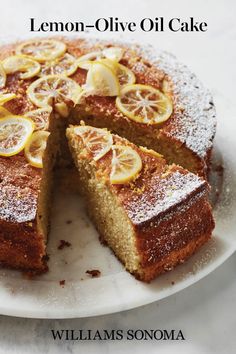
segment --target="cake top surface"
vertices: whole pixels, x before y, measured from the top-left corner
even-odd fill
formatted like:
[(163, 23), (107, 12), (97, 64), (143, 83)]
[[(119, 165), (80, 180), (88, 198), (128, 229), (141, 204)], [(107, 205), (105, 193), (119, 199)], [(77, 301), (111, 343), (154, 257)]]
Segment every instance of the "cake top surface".
[(173, 164), (167, 171), (160, 175), (159, 173), (145, 175), (145, 173), (141, 176), (142, 180), (143, 191), (142, 194), (134, 193), (125, 187), (119, 191), (119, 195), (129, 216), (133, 223), (137, 225), (142, 224), (151, 220), (155, 220), (158, 216), (159, 221), (163, 220), (165, 214), (170, 212), (180, 205), (180, 211), (185, 208), (184, 203), (190, 197), (205, 189), (204, 182), (197, 176), (191, 173), (186, 173), (186, 171), (174, 165)]
[[(99, 50), (103, 48), (118, 45), (124, 48), (124, 53), (120, 63), (132, 70), (136, 77), (136, 83), (146, 84), (158, 89), (162, 90), (165, 83), (167, 82), (173, 100), (174, 110), (170, 118), (158, 127), (148, 126), (143, 123), (143, 129), (153, 129), (161, 130), (163, 134), (173, 137), (180, 142), (185, 145), (201, 158), (204, 158), (211, 147), (215, 131), (216, 122), (214, 105), (210, 93), (187, 67), (178, 62), (175, 57), (168, 53), (160, 51), (148, 46), (141, 46), (133, 44), (127, 45), (115, 42), (115, 43), (92, 40), (59, 38), (59, 40), (65, 43), (67, 47), (67, 52), (77, 57)], [(5, 107), (15, 114), (22, 114), (36, 108), (32, 102), (27, 98), (26, 91), (28, 87), (37, 77), (26, 80), (21, 80), (16, 72), (7, 76), (6, 91), (16, 93), (17, 98), (6, 103)], [(108, 97), (90, 96), (86, 98), (86, 102), (93, 105), (95, 111), (99, 111), (105, 114), (109, 112), (115, 118), (128, 120), (129, 119), (117, 109), (114, 97)], [(6, 45), (1, 47), (0, 60), (15, 54), (15, 49), (19, 43)], [(85, 84), (87, 71), (83, 69), (78, 68), (71, 78), (75, 80), (79, 85)], [(140, 123), (133, 122), (135, 125)]]
[[(149, 47), (145, 48), (137, 45), (127, 45), (120, 43), (116, 43), (79, 39), (70, 40), (65, 38), (58, 38), (58, 40), (66, 44), (67, 52), (76, 58), (94, 51), (113, 46), (118, 45), (124, 49), (124, 53), (120, 63), (132, 70), (136, 78), (136, 83), (148, 85), (163, 91), (164, 84), (168, 83), (169, 91), (173, 99), (174, 111), (170, 118), (157, 128), (142, 123), (144, 134), (147, 129), (153, 129), (175, 138), (203, 159), (211, 146), (215, 131), (215, 112), (210, 94), (190, 71), (173, 57), (166, 53), (155, 51)], [(41, 170), (29, 165), (23, 153), (10, 157), (0, 157), (1, 173), (1, 191), (0, 198), (1, 212), (0, 216), (4, 219), (11, 219), (17, 221), (31, 220), (36, 211), (37, 197), (41, 176)], [(38, 108), (28, 97), (27, 90), (34, 81), (38, 79), (37, 75), (28, 79), (22, 79), (19, 72), (8, 73), (5, 87), (0, 89), (0, 93), (14, 93), (17, 97), (3, 104), (5, 108), (15, 115), (22, 115)], [(95, 95), (86, 97), (86, 103), (93, 105), (94, 109), (104, 114), (111, 113), (114, 119), (127, 120), (129, 119), (117, 109), (114, 97), (103, 97)], [(24, 185), (10, 182), (9, 178), (14, 168), (13, 164), (24, 170), (24, 176), (31, 176)], [(1, 45), (0, 62), (16, 53), (16, 48), (20, 43)], [(86, 82), (87, 71), (78, 67), (70, 77), (81, 86)], [(32, 191), (28, 187), (34, 179), (38, 181)], [(13, 196), (22, 192), (22, 197), (17, 199)], [(194, 177), (189, 177), (191, 184)], [(138, 217), (133, 215), (134, 219), (138, 221)], [(182, 176), (183, 182), (188, 182)], [(161, 213), (161, 203), (158, 208)], [(15, 171), (13, 175), (17, 180)], [(136, 203), (134, 198), (131, 203)], [(141, 124), (133, 121), (133, 124)], [(196, 179), (196, 184), (200, 180)]]
[(165, 160), (160, 155), (159, 157), (150, 150), (140, 148), (125, 139), (113, 134), (113, 145), (118, 146), (126, 146), (130, 147), (137, 152), (141, 159), (142, 163), (142, 167), (138, 174), (132, 179), (126, 183), (116, 184), (111, 183), (110, 179), (114, 154), (112, 148), (101, 158), (97, 161), (94, 161), (90, 151), (82, 138), (77, 134), (76, 127), (71, 126), (67, 131), (67, 136), (71, 145), (79, 159), (86, 159), (94, 166), (97, 177), (106, 182), (118, 197), (121, 204), (122, 204), (133, 224), (137, 225), (144, 224), (153, 220), (161, 220), (165, 215), (178, 207), (184, 208), (187, 200), (207, 192), (207, 183), (201, 178), (185, 170), (179, 166), (173, 165), (167, 165)]
[(25, 163), (24, 155), (20, 154), (7, 158), (1, 158), (0, 169), (1, 184), (0, 185), (0, 219), (13, 222), (14, 223), (21, 223), (33, 221), (36, 216), (38, 195), (38, 191), (40, 184), (40, 170), (36, 169)]

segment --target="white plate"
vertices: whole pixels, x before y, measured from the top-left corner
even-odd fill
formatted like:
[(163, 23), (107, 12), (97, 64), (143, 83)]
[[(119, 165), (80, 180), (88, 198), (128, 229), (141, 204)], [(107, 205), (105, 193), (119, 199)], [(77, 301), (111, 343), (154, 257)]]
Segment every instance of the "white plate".
[[(214, 209), (214, 213), (216, 220), (216, 226), (213, 239), (188, 261), (171, 272), (163, 275), (150, 284), (144, 284), (134, 279), (131, 275), (127, 273), (108, 248), (101, 245), (96, 232), (86, 216), (83, 203), (76, 194), (57, 194), (53, 209), (53, 220), (48, 251), (50, 255), (49, 272), (43, 276), (30, 280), (23, 278), (20, 273), (8, 270), (0, 270), (0, 314), (38, 318), (68, 318), (92, 316), (111, 313), (129, 309), (159, 300), (183, 289), (196, 282), (214, 270), (228, 258), (236, 249), (235, 227), (236, 223), (236, 168), (235, 111), (229, 103), (218, 93), (214, 93), (219, 119), (214, 154), (217, 163), (221, 163), (222, 158), (225, 167), (223, 180), (216, 172), (213, 179), (218, 189), (222, 188)], [(70, 241), (73, 246), (60, 250), (56, 249), (61, 239)], [(85, 272), (92, 269), (98, 269), (102, 272), (100, 278), (92, 278)], [(64, 288), (59, 284), (59, 280), (65, 280)], [(67, 220), (73, 221), (68, 225)]]

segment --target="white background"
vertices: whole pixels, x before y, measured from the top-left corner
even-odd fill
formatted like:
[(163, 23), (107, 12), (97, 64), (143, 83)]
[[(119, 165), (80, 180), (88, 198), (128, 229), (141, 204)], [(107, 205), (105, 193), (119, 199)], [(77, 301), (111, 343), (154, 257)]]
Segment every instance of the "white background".
[[(0, 353), (127, 353), (134, 351), (139, 354), (148, 351), (152, 353), (207, 353), (236, 353), (235, 333), (236, 325), (236, 279), (235, 275), (236, 259), (235, 254), (222, 266), (207, 277), (191, 287), (175, 295), (151, 305), (122, 313), (96, 318), (72, 320), (33, 320), (13, 318), (0, 316)], [(138, 30), (132, 34), (107, 34), (99, 35), (117, 38), (132, 39), (149, 43), (154, 43), (161, 48), (171, 51), (178, 56), (180, 60), (189, 65), (212, 91), (217, 105), (217, 96), (224, 94), (229, 105), (236, 108), (235, 102), (236, 62), (236, 31), (235, 18), (236, 8), (234, 0), (198, 0), (194, 1), (172, 0), (141, 0), (115, 0), (98, 1), (94, 0), (59, 0), (55, 1), (43, 0), (34, 1), (30, 0), (0, 0), (0, 37), (9, 39), (23, 36), (30, 36), (29, 29), (29, 17), (35, 17), (37, 22), (46, 21), (76, 21), (92, 22), (100, 17), (118, 17), (122, 20), (139, 22), (144, 16), (153, 18), (163, 16), (167, 20), (173, 17), (179, 17), (185, 20), (191, 16), (200, 21), (208, 22), (208, 31), (204, 33), (172, 33), (168, 30), (164, 33), (144, 33)], [(79, 343), (75, 342), (53, 342), (50, 332), (52, 328), (63, 329), (107, 329), (112, 328), (125, 330), (132, 328), (153, 329), (157, 328), (168, 329), (181, 329), (186, 337), (186, 342), (136, 342), (116, 341)], [(236, 124), (231, 128), (236, 130)]]

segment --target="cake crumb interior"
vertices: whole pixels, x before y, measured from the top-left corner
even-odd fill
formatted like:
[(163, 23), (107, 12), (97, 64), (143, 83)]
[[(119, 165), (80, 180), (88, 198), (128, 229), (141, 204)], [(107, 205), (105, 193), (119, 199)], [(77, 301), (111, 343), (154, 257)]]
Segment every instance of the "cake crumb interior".
[(134, 273), (139, 269), (139, 257), (135, 243), (135, 234), (131, 223), (127, 215), (115, 196), (109, 189), (105, 182), (96, 176), (95, 169), (92, 164), (85, 159), (80, 159), (79, 154), (81, 150), (80, 144), (78, 139), (74, 139), (72, 132), (68, 127), (67, 131), (67, 135), (70, 139), (71, 146), (73, 146), (72, 153), (79, 172), (79, 185), (82, 193), (86, 200), (89, 215), (96, 226), (97, 230), (103, 241), (105, 241), (124, 265), (129, 272)]

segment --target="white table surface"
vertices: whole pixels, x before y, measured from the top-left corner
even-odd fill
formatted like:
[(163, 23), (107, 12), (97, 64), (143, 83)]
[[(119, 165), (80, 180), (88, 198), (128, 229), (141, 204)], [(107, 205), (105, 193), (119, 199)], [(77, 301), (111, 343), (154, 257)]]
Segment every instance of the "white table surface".
[[(147, 350), (151, 353), (204, 353), (236, 353), (235, 331), (236, 327), (236, 254), (210, 275), (196, 284), (175, 295), (150, 305), (126, 312), (94, 318), (69, 320), (37, 320), (0, 316), (0, 353), (129, 353), (133, 350), (137, 353), (143, 353)], [(0, 0), (0, 37), (10, 37), (29, 36), (29, 18), (34, 17), (40, 21), (54, 20), (72, 21), (78, 20), (90, 22), (99, 17), (116, 16), (123, 20), (137, 21), (144, 17), (157, 17), (162, 16), (167, 18), (180, 17), (184, 20), (190, 16), (208, 23), (208, 31), (204, 33), (144, 33), (140, 31), (127, 35), (121, 35), (125, 39), (132, 39), (149, 43), (154, 43), (164, 49), (171, 51), (192, 68), (212, 91), (216, 98), (217, 108), (217, 96), (223, 93), (228, 99), (229, 105), (235, 105), (236, 57), (235, 43), (236, 39), (236, 31), (235, 18), (236, 8), (234, 0), (196, 0), (192, 1), (182, 0), (174, 1), (142, 0), (107, 0), (103, 1), (91, 0), (58, 0), (54, 1), (44, 0), (35, 1), (29, 0)], [(174, 342), (166, 341), (132, 341), (80, 342), (52, 341), (50, 329), (117, 329), (170, 329), (174, 328), (182, 330), (186, 338), (184, 342), (178, 341)], [(120, 38), (119, 34), (101, 35), (101, 37), (108, 37)]]

